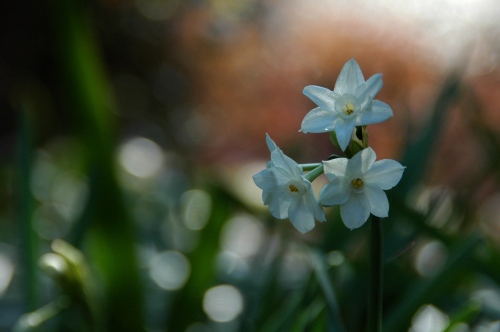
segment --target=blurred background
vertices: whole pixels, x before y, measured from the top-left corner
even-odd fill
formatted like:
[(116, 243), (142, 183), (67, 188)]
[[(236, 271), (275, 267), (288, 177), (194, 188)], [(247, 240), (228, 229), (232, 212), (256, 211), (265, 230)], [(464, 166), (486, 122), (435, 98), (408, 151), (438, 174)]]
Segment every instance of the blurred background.
[[(301, 120), (315, 105), (301, 93), (306, 84), (332, 88), (344, 63), (354, 57), (367, 77), (382, 72), (384, 85), (377, 98), (391, 105), (395, 116), (384, 123), (369, 126), (370, 142), (379, 159), (392, 158), (407, 166), (402, 182), (390, 192), (390, 217), (384, 220), (384, 331), (500, 331), (500, 93), (500, 4), (494, 0), (461, 1), (225, 0), (56, 0), (3, 3), (0, 7), (0, 331), (364, 331), (367, 316), (369, 224), (350, 232), (343, 225), (337, 208), (326, 209), (328, 220), (302, 236), (285, 220), (272, 219), (251, 176), (264, 168), (269, 155), (264, 136), (268, 132), (281, 149), (299, 163), (320, 162), (336, 151), (325, 134), (299, 134)], [(318, 191), (327, 179), (322, 176), (314, 184)]]

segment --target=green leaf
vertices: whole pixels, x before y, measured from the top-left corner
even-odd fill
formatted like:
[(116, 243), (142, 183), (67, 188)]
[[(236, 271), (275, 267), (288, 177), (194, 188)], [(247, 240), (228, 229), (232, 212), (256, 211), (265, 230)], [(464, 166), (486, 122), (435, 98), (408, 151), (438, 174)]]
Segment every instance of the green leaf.
[(323, 326), (325, 325), (325, 317), (321, 317), (321, 313), (323, 312), (325, 307), (325, 301), (321, 298), (317, 297), (307, 306), (303, 309), (296, 315), (293, 323), (292, 332), (299, 332), (306, 331), (310, 328), (314, 327)]
[(309, 254), (313, 268), (313, 270), (317, 278), (325, 299), (327, 303), (328, 307), (328, 313), (330, 317), (329, 321), (334, 331), (340, 332), (345, 331), (345, 327), (341, 319), (340, 310), (334, 289), (330, 282), (330, 278), (327, 272), (326, 264), (323, 258), (319, 252), (311, 250)]
[(57, 0), (52, 3), (56, 19), (57, 49), (66, 89), (66, 108), (72, 113), (67, 117), (75, 119), (74, 127), (86, 151), (86, 158), (90, 180), (90, 199), (82, 220), (89, 223), (79, 228), (89, 249), (89, 261), (94, 264), (100, 278), (104, 294), (103, 315), (106, 322), (106, 331), (141, 331), (143, 326), (142, 293), (134, 244), (136, 240), (130, 217), (123, 201), (122, 194), (114, 175), (114, 135), (113, 116), (116, 112), (106, 75), (86, 10), (85, 2), (76, 0)]
[(297, 289), (299, 290), (289, 293), (288, 295), (278, 307), (276, 311), (274, 311), (259, 329), (259, 331), (264, 332), (270, 332), (286, 330), (283, 326), (286, 326), (286, 322), (289, 321), (298, 310), (302, 301), (303, 297), (305, 293), (305, 289)]
[(464, 265), (467, 260), (470, 260), (474, 249), (483, 238), (478, 234), (474, 233), (464, 239), (456, 239), (449, 251), (449, 259), (445, 265), (437, 275), (430, 279), (422, 281), (412, 285), (408, 285), (407, 290), (401, 297), (400, 302), (393, 305), (392, 311), (388, 311), (387, 320), (383, 325), (384, 331), (393, 332), (404, 331), (408, 329), (410, 324), (411, 319), (414, 314), (422, 304), (431, 302), (434, 298), (442, 293), (444, 287), (448, 287), (452, 285), (453, 281), (460, 277), (460, 273), (457, 273)]
[(442, 332), (450, 332), (454, 331), (458, 324), (463, 323), (469, 323), (477, 317), (480, 312), (482, 307), (481, 304), (476, 301), (471, 301), (465, 305), (462, 309), (451, 317), (450, 322), (447, 328)]
[(199, 242), (195, 250), (188, 255), (191, 267), (191, 271), (190, 276), (185, 286), (176, 293), (170, 308), (168, 315), (167, 329), (173, 331), (183, 331), (192, 323), (198, 321), (203, 321), (207, 318), (202, 307), (204, 293), (211, 287), (217, 285), (216, 270), (216, 262), (217, 256), (220, 250), (219, 243), (220, 232), (223, 226), (231, 216), (238, 205), (239, 204), (234, 197), (217, 187), (209, 189), (213, 204), (211, 215), (206, 225), (200, 233)]
[(24, 281), (27, 297), (25, 305), (27, 310), (34, 310), (38, 305), (38, 275), (36, 267), (38, 242), (33, 225), (33, 218), (34, 200), (32, 196), (30, 185), (31, 186), (33, 158), (34, 150), (33, 145), (34, 127), (32, 115), (33, 111), (33, 106), (27, 98), (21, 101), (20, 123), (21, 127), (19, 132), (17, 166), (18, 173), (16, 178), (17, 184), (18, 205), (17, 206), (17, 216), (20, 227), (20, 234), (22, 242), (21, 250), (24, 273)]

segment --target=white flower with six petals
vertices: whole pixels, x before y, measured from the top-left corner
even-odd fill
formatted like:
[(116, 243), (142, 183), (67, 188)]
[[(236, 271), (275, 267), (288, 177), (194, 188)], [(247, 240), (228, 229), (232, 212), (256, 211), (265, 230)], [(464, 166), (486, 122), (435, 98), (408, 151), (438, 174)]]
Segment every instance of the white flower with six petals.
[(307, 133), (319, 133), (335, 131), (340, 148), (344, 151), (349, 144), (353, 131), (356, 126), (362, 126), (382, 122), (394, 115), (391, 108), (386, 104), (378, 100), (372, 100), (380, 90), (383, 84), (381, 74), (376, 74), (365, 81), (363, 75), (359, 66), (355, 60), (351, 59), (343, 67), (338, 77), (333, 91), (326, 88), (311, 85), (304, 88), (303, 93), (319, 106), (309, 112), (303, 120), (300, 131)]
[(396, 161), (387, 159), (376, 161), (376, 155), (373, 149), (369, 147), (355, 154), (351, 159), (344, 158), (340, 158), (323, 162), (325, 174), (330, 181), (320, 192), (319, 200), (321, 205), (325, 206), (340, 205), (340, 211), (343, 222), (351, 230), (359, 227), (363, 225), (369, 217), (370, 213), (378, 217), (383, 218), (388, 216), (389, 205), (386, 193), (384, 191), (392, 188), (400, 181), (405, 167)]
[(304, 177), (302, 168), (293, 160), (285, 155), (276, 145), (267, 134), (266, 141), (271, 153), (271, 161), (267, 163), (266, 169), (254, 175), (253, 179), (256, 185), (263, 190), (262, 196), (264, 205), (268, 205), (271, 213), (276, 219), (284, 219), (289, 218), (295, 228), (302, 233), (306, 233), (315, 227), (315, 219), (322, 221), (326, 220), (324, 212), (317, 200), (312, 189), (311, 182)]

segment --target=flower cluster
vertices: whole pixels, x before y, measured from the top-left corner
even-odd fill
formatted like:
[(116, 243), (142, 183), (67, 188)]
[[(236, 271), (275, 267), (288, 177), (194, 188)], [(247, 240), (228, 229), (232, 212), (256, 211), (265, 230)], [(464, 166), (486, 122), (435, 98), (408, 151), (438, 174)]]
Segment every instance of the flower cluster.
[[(262, 197), (264, 204), (269, 206), (271, 214), (278, 219), (289, 218), (296, 229), (304, 233), (315, 227), (315, 220), (326, 221), (323, 206), (339, 205), (343, 222), (350, 230), (363, 226), (370, 214), (382, 218), (388, 216), (389, 206), (388, 200), (384, 190), (392, 189), (400, 180), (404, 170), (404, 166), (393, 160), (376, 160), (376, 153), (368, 144), (366, 126), (384, 121), (393, 116), (391, 108), (386, 104), (374, 98), (383, 86), (381, 74), (374, 75), (365, 81), (359, 65), (352, 59), (343, 66), (333, 91), (319, 86), (307, 86), (303, 91), (318, 107), (310, 111), (303, 120), (300, 131), (304, 133), (318, 133), (329, 132), (333, 143), (346, 153), (346, 158), (338, 158), (324, 161), (306, 175), (301, 166), (282, 152), (267, 134), (266, 141), (271, 154), (271, 161), (267, 163), (266, 169), (253, 176), (254, 183), (263, 191)], [(320, 192), (318, 201), (314, 195), (311, 182), (323, 172), (330, 181)]]

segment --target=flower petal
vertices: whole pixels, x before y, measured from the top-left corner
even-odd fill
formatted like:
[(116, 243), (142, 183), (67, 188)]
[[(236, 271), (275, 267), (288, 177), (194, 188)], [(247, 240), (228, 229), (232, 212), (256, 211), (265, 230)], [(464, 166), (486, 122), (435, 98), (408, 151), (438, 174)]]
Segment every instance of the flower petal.
[(325, 221), (326, 217), (324, 212), (322, 208), (319, 204), (312, 190), (310, 190), (307, 194), (303, 195), (306, 203), (309, 207), (309, 208), (313, 213), (315, 219), (321, 222)]
[(368, 218), (370, 214), (370, 204), (366, 195), (362, 194), (355, 194), (353, 193), (348, 201), (340, 206), (340, 211), (342, 219), (346, 227), (352, 230), (361, 226), (365, 223)]
[(377, 217), (384, 218), (388, 216), (389, 204), (386, 193), (381, 189), (377, 187), (373, 188), (369, 186), (365, 186), (365, 190), (364, 191), (370, 203), (371, 213)]
[(362, 111), (359, 116), (357, 125), (366, 125), (378, 123), (382, 122), (393, 116), (393, 112), (390, 106), (378, 100), (373, 100), (370, 107)]
[(321, 205), (326, 206), (330, 206), (343, 204), (347, 202), (350, 198), (351, 192), (343, 183), (342, 178), (337, 178), (322, 188), (319, 195), (319, 200)]
[(307, 132), (315, 133), (319, 133), (328, 132), (333, 130), (338, 119), (338, 115), (334, 112), (325, 110), (319, 107), (310, 111), (304, 118), (302, 122), (300, 131), (304, 133), (309, 133)]
[(360, 86), (356, 89), (355, 94), (360, 102), (363, 109), (377, 94), (383, 86), (382, 74), (375, 74), (367, 80), (364, 84)]
[(353, 93), (357, 87), (365, 82), (363, 75), (359, 66), (355, 60), (351, 59), (344, 65), (340, 73), (336, 82), (335, 87), (333, 91), (341, 95), (345, 93)]
[(393, 160), (387, 159), (376, 161), (366, 174), (364, 178), (365, 182), (372, 185), (376, 184), (379, 188), (383, 190), (387, 190), (393, 188), (400, 180), (404, 171), (405, 167), (398, 162)]
[(339, 118), (335, 125), (335, 129), (334, 129), (336, 134), (337, 140), (342, 151), (345, 151), (351, 139), (353, 131), (355, 127), (355, 118), (349, 119), (345, 119)]
[(346, 158), (338, 158), (336, 159), (323, 161), (324, 168), (324, 172), (328, 179), (331, 181), (335, 180), (335, 179), (344, 177), (346, 174), (349, 160)]
[[(273, 184), (278, 187), (279, 187), (279, 190), (282, 190), (282, 187), (287, 184), (290, 180), (295, 178), (294, 176), (289, 173), (289, 171), (282, 168), (277, 167), (273, 167), (268, 169), (271, 172), (275, 182)], [(269, 189), (267, 189), (271, 191), (273, 190)]]
[(374, 163), (376, 159), (376, 154), (374, 150), (370, 147), (369, 147), (359, 152), (361, 157), (361, 170), (362, 174), (364, 174), (371, 168)]
[(278, 148), (274, 150), (271, 154), (271, 160), (275, 168), (280, 168), (287, 171), (290, 177), (299, 177), (304, 173), (300, 167), (294, 160), (287, 156)]
[(272, 168), (268, 168), (270, 169), (265, 169), (256, 174), (252, 176), (254, 183), (261, 189), (265, 191), (274, 191), (277, 185), (277, 180), (275, 174), (273, 174), (272, 170), (271, 172)]
[(266, 194), (263, 193), (263, 199), (265, 203), (266, 199), (269, 203), (268, 204), (269, 210), (274, 217), (278, 219), (284, 219), (288, 218), (288, 213), (291, 202), (287, 193), (283, 192), (279, 192)]
[[(268, 205), (273, 201), (276, 194), (276, 192), (264, 191), (262, 193), (262, 197), (263, 203), (264, 205)], [(281, 196), (281, 193), (280, 194)]]
[(346, 172), (346, 176), (351, 179), (358, 177), (364, 179), (364, 175), (367, 170), (371, 168), (376, 159), (376, 154), (372, 148), (369, 147), (362, 150), (357, 153), (349, 160)]
[(311, 86), (306, 86), (303, 90), (303, 94), (308, 97), (321, 108), (325, 110), (333, 110), (334, 108), (335, 100), (341, 96), (326, 88), (313, 85), (309, 85)]
[(276, 149), (278, 148), (274, 141), (270, 138), (270, 137), (266, 132), (266, 141), (268, 148), (269, 149), (271, 153)]
[(306, 202), (304, 195), (297, 199), (292, 200), (289, 207), (288, 216), (294, 227), (300, 232), (305, 233), (313, 229), (315, 225), (315, 221), (313, 213)]

